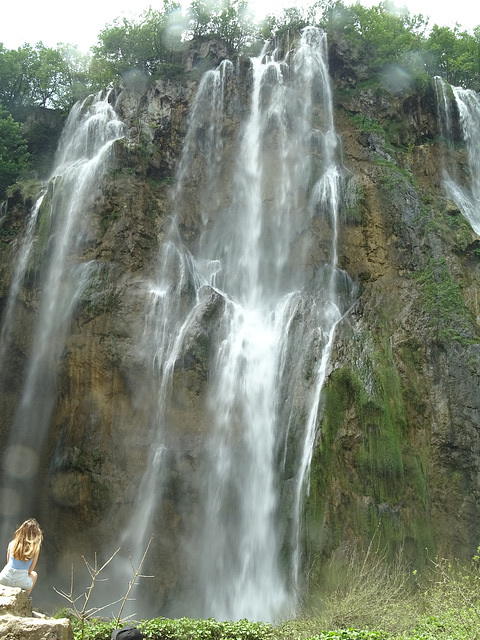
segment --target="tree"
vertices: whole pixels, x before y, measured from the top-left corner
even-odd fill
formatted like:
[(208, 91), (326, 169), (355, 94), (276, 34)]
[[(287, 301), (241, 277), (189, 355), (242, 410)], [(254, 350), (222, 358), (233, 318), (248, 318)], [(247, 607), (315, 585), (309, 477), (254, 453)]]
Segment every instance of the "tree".
[(285, 8), (280, 15), (276, 14), (267, 15), (262, 22), (261, 29), (261, 34), (264, 40), (268, 40), (272, 38), (279, 38), (288, 33), (297, 34), (309, 24), (315, 24), (314, 20), (310, 21), (306, 11), (299, 7)]
[(480, 26), (476, 27), (473, 36), (465, 31), (461, 31), (458, 23), (454, 28), (434, 26), (426, 43), (426, 49), (429, 55), (428, 60), (429, 72), (433, 75), (440, 75), (451, 84), (478, 89), (480, 85)]
[(4, 198), (7, 187), (11, 185), (15, 182), (19, 175), (26, 167), (28, 163), (29, 155), (27, 151), (27, 142), (23, 137), (21, 131), (21, 125), (15, 121), (0, 103), (0, 199)]
[(404, 60), (407, 53), (421, 50), (424, 44), (424, 35), (429, 22), (420, 14), (412, 17), (405, 8), (400, 9), (390, 2), (382, 2), (377, 6), (367, 8), (358, 3), (347, 7), (341, 2), (337, 2), (326, 10), (327, 28), (335, 33), (343, 33), (346, 38), (361, 51), (363, 56), (373, 73), (381, 71), (385, 64), (397, 63)]
[(230, 54), (236, 55), (240, 54), (244, 47), (252, 43), (258, 35), (258, 30), (254, 22), (246, 0), (193, 0), (187, 12), (190, 20), (189, 33), (193, 39), (220, 39), (225, 43)]
[(53, 108), (69, 108), (71, 104), (72, 73), (64, 56), (69, 47), (65, 45), (59, 49), (47, 48), (40, 42), (33, 47), (27, 43), (15, 50), (7, 50), (0, 44), (0, 99), (6, 108), (13, 113), (20, 110), (24, 107), (37, 106)]
[(104, 86), (118, 81), (127, 73), (131, 71), (141, 72), (148, 76), (154, 75), (162, 69), (162, 65), (170, 63), (172, 59), (172, 53), (180, 48), (183, 29), (182, 18), (179, 4), (172, 0), (163, 0), (163, 10), (148, 9), (137, 20), (118, 19), (111, 25), (106, 27), (99, 35), (99, 44), (93, 48), (94, 55), (90, 71), (95, 81), (101, 78), (104, 82)]

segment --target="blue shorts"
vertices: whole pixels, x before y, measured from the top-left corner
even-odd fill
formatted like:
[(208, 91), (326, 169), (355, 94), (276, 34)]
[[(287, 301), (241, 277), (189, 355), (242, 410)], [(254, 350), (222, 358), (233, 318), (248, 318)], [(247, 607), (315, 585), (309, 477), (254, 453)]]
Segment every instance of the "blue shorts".
[(6, 565), (3, 569), (0, 574), (0, 584), (11, 587), (19, 587), (28, 591), (32, 588), (33, 584), (33, 580), (29, 575), (27, 570), (23, 569), (23, 570), (14, 569), (10, 566)]

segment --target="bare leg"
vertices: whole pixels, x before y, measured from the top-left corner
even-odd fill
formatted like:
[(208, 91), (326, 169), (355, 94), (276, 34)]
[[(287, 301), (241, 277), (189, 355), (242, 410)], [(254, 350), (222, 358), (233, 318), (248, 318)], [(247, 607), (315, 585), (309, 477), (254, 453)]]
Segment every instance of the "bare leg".
[(37, 578), (37, 574), (35, 571), (31, 571), (29, 574), (30, 578), (31, 577), (33, 582), (32, 586), (28, 592), (29, 595), (35, 585)]

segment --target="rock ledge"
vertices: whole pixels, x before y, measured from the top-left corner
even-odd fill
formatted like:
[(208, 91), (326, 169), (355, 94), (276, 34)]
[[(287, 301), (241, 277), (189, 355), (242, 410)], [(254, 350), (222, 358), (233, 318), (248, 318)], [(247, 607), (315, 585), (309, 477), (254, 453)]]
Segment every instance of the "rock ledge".
[(73, 640), (73, 632), (70, 621), (66, 619), (54, 619), (33, 611), (31, 601), (26, 591), (19, 588), (13, 588), (0, 585), (0, 637), (4, 640)]

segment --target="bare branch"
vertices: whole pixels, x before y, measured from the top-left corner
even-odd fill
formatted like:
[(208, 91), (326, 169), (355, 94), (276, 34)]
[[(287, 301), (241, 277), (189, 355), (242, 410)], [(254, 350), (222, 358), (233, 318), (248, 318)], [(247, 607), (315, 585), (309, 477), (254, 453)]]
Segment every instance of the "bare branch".
[(132, 589), (135, 584), (138, 577), (139, 577), (141, 568), (146, 557), (148, 551), (153, 539), (154, 535), (152, 532), (152, 534), (146, 548), (142, 558), (138, 567), (134, 572), (133, 578), (129, 585), (129, 587), (124, 598), (121, 606), (119, 612), (115, 625), (116, 629), (118, 627), (125, 604), (128, 600), (129, 595)]

